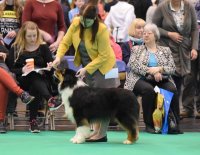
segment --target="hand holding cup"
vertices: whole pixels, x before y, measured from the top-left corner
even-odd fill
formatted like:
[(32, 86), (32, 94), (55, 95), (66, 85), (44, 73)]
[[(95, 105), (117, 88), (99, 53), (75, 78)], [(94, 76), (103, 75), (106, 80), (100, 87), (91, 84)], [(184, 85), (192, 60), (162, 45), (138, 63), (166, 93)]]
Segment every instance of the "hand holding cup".
[(32, 71), (33, 69), (34, 71), (34, 59), (32, 58), (28, 59), (26, 59), (26, 64), (22, 69), (23, 73), (27, 73)]

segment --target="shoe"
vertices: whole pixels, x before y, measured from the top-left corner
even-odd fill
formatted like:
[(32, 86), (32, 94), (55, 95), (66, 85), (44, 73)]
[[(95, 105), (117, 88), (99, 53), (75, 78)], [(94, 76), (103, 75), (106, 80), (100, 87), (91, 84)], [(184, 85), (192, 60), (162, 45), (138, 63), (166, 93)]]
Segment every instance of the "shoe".
[(190, 118), (194, 117), (194, 116), (193, 112), (187, 111), (183, 111), (180, 113), (180, 117), (181, 119), (186, 118)]
[(181, 134), (185, 133), (178, 128), (180, 127), (174, 129), (170, 129), (168, 130), (168, 134)]
[(149, 126), (146, 126), (145, 131), (148, 133), (156, 134), (155, 129)]
[(86, 142), (107, 142), (107, 136), (105, 136), (99, 139), (86, 139)]
[(48, 106), (50, 111), (56, 110), (62, 106), (62, 103), (60, 99), (55, 97), (51, 97), (48, 101)]
[(40, 132), (37, 121), (34, 119), (30, 121), (30, 131), (33, 133), (39, 133)]
[(195, 119), (200, 119), (200, 112), (197, 112), (195, 116)]
[(6, 133), (7, 131), (5, 125), (3, 121), (0, 121), (0, 135), (2, 133)]
[(27, 104), (31, 103), (34, 99), (36, 97), (31, 96), (29, 93), (24, 91), (21, 95), (20, 97), (22, 102), (26, 104)]

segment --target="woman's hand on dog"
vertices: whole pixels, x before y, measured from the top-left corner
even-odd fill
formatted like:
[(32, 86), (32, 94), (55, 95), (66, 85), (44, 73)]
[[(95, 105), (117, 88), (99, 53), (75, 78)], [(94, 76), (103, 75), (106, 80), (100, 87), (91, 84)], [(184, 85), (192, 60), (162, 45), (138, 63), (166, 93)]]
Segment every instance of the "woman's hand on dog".
[(61, 59), (58, 57), (56, 57), (52, 64), (52, 65), (56, 70), (57, 67), (60, 63)]
[(48, 64), (47, 62), (47, 67), (50, 71), (51, 69), (53, 66), (52, 67), (53, 63), (54, 62), (49, 62)]
[(78, 70), (76, 74), (76, 77), (83, 79), (84, 78), (86, 73), (86, 69), (84, 68), (82, 68)]

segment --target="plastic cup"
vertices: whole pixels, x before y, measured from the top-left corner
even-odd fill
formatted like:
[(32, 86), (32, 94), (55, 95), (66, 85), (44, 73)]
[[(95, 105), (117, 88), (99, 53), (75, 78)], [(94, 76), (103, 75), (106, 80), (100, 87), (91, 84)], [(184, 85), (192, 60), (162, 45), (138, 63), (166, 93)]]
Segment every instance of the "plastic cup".
[(28, 59), (26, 59), (26, 64), (30, 67), (34, 69), (34, 59), (32, 58)]

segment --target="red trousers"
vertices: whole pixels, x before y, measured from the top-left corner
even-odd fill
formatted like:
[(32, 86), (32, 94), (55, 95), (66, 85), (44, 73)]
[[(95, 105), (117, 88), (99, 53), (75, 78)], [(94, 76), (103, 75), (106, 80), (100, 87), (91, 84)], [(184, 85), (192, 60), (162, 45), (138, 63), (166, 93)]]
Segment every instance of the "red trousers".
[(23, 90), (17, 85), (15, 81), (9, 73), (5, 70), (0, 67), (0, 121), (3, 121), (5, 117), (7, 105), (8, 96), (8, 92), (11, 91), (15, 93), (19, 96), (22, 94)]

